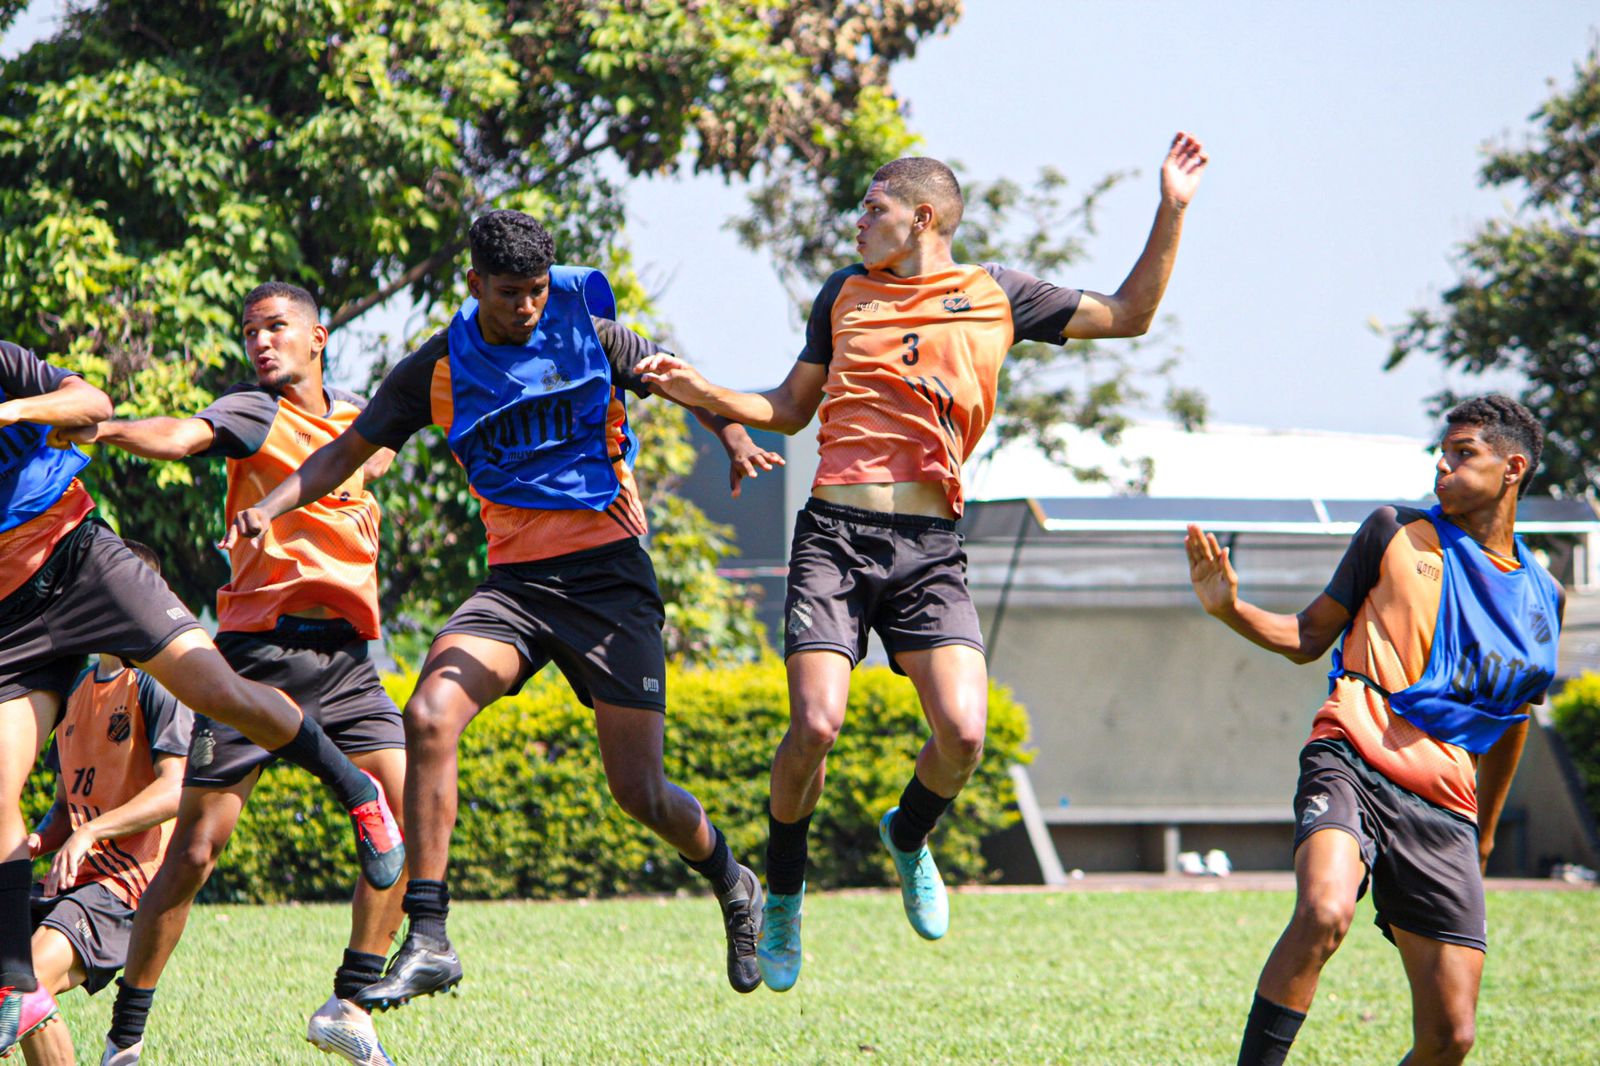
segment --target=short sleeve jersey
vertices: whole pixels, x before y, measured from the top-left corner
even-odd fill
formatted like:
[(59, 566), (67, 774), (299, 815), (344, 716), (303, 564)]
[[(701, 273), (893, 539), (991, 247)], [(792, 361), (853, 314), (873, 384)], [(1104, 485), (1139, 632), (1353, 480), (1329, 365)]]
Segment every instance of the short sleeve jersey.
[[(634, 479), (625, 459), (625, 410), (619, 390), (624, 389), (644, 397), (650, 389), (634, 369), (641, 360), (663, 349), (610, 319), (594, 318), (593, 323), (612, 370), (612, 397), (607, 415), (608, 446), (621, 488), (617, 498), (604, 510), (546, 510), (516, 507), (487, 500), (474, 489), (488, 541), (488, 562), (493, 565), (535, 561), (646, 534), (645, 516)], [(441, 331), (395, 365), (379, 387), (366, 410), (354, 421), (354, 429), (370, 443), (397, 449), (419, 430), (433, 424), (448, 432), (453, 420), (453, 398), (446, 332)]]
[[(280, 616), (324, 610), (349, 621), (365, 639), (377, 639), (379, 628), (376, 565), (379, 547), (380, 510), (358, 470), (331, 494), (274, 520), (268, 533), (256, 539), (240, 538), (231, 551), (231, 581), (218, 592), (217, 609), (220, 630), (239, 632), (270, 631)], [(226, 521), (258, 502), (322, 446), (337, 438), (355, 421), (366, 401), (344, 390), (325, 389), (326, 414), (315, 414), (255, 384), (233, 387), (196, 416), (212, 425), (215, 441), (202, 455), (227, 458)]]
[(1080, 303), (1081, 291), (1046, 283), (1028, 274), (994, 265), (958, 265), (937, 274), (904, 278), (854, 265), (832, 275), (813, 302), (800, 361), (828, 366), (820, 415), (818, 485), (927, 481), (940, 481), (956, 514), (963, 510), (961, 470), (993, 417), (1001, 365), (1009, 348), (1020, 339), (1061, 344), (1063, 331)]
[[(1421, 679), (1428, 666), (1442, 593), (1443, 559), (1438, 532), (1425, 512), (1407, 507), (1381, 507), (1367, 518), (1356, 534), (1324, 592), (1353, 615), (1341, 646), (1344, 666), (1390, 692), (1403, 690)], [(1349, 741), (1363, 759), (1391, 781), (1431, 802), (1472, 819), (1477, 816), (1476, 765), (1472, 754), (1462, 748), (1436, 739), (1391, 710), (1382, 694), (1354, 677), (1339, 678), (1314, 720), (1310, 739), (1335, 738)], [(1521, 568), (1518, 561), (1485, 551), (1485, 555), (1504, 573)]]
[[(0, 534), (0, 600), (20, 588), (43, 564), (56, 545), (94, 510), (94, 501), (80, 481), (74, 479), (64, 493), (48, 510), (17, 526)], [(11, 343), (0, 341), (0, 399), (39, 396), (54, 391), (76, 374), (48, 364), (28, 350)]]
[[(194, 715), (148, 674), (128, 668), (102, 681), (92, 668), (82, 673), (72, 689), (54, 735), (50, 760), (59, 771), (71, 826), (75, 829), (107, 811), (123, 805), (156, 780), (155, 760), (158, 755), (185, 756), (188, 750)], [(86, 855), (73, 886), (98, 881), (134, 909), (160, 864), (174, 828), (174, 819), (124, 837), (98, 842)]]

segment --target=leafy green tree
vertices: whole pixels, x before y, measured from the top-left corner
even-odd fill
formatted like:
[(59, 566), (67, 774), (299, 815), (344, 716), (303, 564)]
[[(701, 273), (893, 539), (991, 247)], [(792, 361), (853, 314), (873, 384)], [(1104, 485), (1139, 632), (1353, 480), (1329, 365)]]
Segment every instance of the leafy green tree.
[[(1526, 382), (1519, 397), (1542, 422), (1548, 436), (1543, 479), (1560, 490), (1579, 495), (1592, 485), (1600, 462), (1600, 46), (1597, 42), (1575, 66), (1572, 82), (1560, 88), (1530, 117), (1535, 129), (1523, 146), (1491, 148), (1479, 174), (1483, 185), (1509, 190), (1519, 201), (1509, 216), (1489, 221), (1458, 249), (1459, 280), (1441, 295), (1441, 307), (1416, 309), (1394, 336), (1389, 368), (1415, 355), (1427, 355), (1469, 375), (1511, 370)], [(1436, 413), (1460, 398), (1447, 390), (1432, 399)]]
[[(625, 206), (611, 172), (643, 177), (688, 168), (735, 178), (761, 172), (798, 183), (847, 188), (909, 138), (887, 82), (889, 67), (959, 15), (959, 0), (901, 0), (868, 10), (851, 0), (459, 0), (314, 2), (310, 0), (98, 0), (69, 8), (60, 32), (0, 69), (0, 334), (42, 351), (110, 391), (123, 417), (196, 410), (249, 370), (239, 355), (235, 326), (240, 296), (264, 278), (294, 279), (316, 293), (336, 331), (400, 293), (436, 312), (458, 297), (469, 218), (491, 205), (534, 212), (555, 232), (565, 260), (625, 265)], [(381, 485), (398, 593), (419, 617), (460, 598), (481, 570), (481, 538), (463, 536), (470, 505), (440, 441), (419, 443)], [(124, 527), (162, 550), (181, 595), (204, 604), (227, 572), (211, 542), (220, 526), (219, 471), (104, 454), (87, 472), (99, 499)], [(629, 314), (648, 312), (648, 300), (630, 276), (613, 278)], [(0, 0), (0, 25), (19, 7)]]
[[(1115, 446), (1137, 411), (1158, 407), (1188, 430), (1203, 423), (1207, 409), (1202, 394), (1174, 382), (1178, 350), (1173, 341), (1174, 326), (1169, 319), (1147, 337), (1105, 343), (1078, 339), (1059, 345), (1025, 342), (1014, 346), (1002, 368), (993, 429), (976, 461), (981, 462), (1011, 440), (1030, 440), (1080, 480), (1112, 483), (1121, 491), (1144, 492), (1155, 472), (1152, 460), (1136, 456), (1114, 469), (1074, 462), (1059, 431), (1068, 427), (1089, 432)], [(1027, 186), (1011, 180), (963, 181), (964, 215), (952, 250), (958, 263), (996, 262), (1065, 284), (1086, 255), (1084, 239), (1095, 234), (1095, 214), (1105, 194), (1135, 176), (1135, 171), (1107, 175), (1073, 200), (1067, 176), (1048, 166)], [(853, 187), (838, 180), (816, 191), (785, 175), (771, 177), (751, 197), (751, 210), (733, 225), (747, 247), (768, 250), (802, 315), (824, 280), (842, 265), (855, 261), (853, 222), (873, 166), (852, 173)], [(909, 137), (897, 146), (896, 156), (914, 152), (916, 141)]]

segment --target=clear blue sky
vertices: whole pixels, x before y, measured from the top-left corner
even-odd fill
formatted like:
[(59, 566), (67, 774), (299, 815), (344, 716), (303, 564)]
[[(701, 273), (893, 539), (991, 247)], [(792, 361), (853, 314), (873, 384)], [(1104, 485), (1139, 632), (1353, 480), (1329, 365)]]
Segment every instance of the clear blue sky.
[[(1552, 78), (1565, 85), (1600, 24), (1592, 2), (1340, 3), (1081, 3), (1058, 0), (971, 0), (961, 21), (892, 77), (929, 154), (961, 161), (972, 177), (1028, 179), (1045, 163), (1059, 167), (1082, 187), (1112, 170), (1139, 167), (1143, 176), (1117, 190), (1105, 204), (1090, 261), (1060, 283), (1114, 290), (1137, 254), (1155, 207), (1155, 173), (1171, 132), (1182, 127), (1203, 138), (1214, 162), (1189, 216), (1183, 247), (1164, 310), (1178, 318), (1184, 379), (1206, 390), (1217, 421), (1419, 435), (1429, 430), (1424, 398), (1447, 382), (1441, 370), (1424, 360), (1385, 375), (1386, 342), (1367, 327), (1370, 319), (1394, 324), (1453, 280), (1452, 251), (1483, 220), (1508, 210), (1503, 195), (1476, 187), (1483, 143), (1521, 139)], [(728, 384), (759, 387), (781, 378), (799, 347), (799, 326), (767, 260), (741, 250), (721, 223), (742, 208), (743, 191), (713, 178), (641, 180), (630, 189), (630, 238), (685, 355)], [(58, 0), (38, 0), (3, 42), (7, 55), (47, 28)]]

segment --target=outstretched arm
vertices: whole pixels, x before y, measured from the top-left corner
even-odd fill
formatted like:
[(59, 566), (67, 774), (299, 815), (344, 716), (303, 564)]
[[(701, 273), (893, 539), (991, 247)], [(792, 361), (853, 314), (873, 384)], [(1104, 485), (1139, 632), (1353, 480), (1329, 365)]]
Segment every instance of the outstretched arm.
[(1161, 198), (1156, 217), (1142, 252), (1123, 284), (1111, 296), (1084, 290), (1078, 309), (1063, 331), (1064, 338), (1104, 338), (1140, 336), (1148, 331), (1161, 301), (1174, 266), (1182, 228), (1183, 216), (1209, 161), (1200, 142), (1184, 132), (1177, 133), (1161, 169)]
[(207, 420), (201, 418), (155, 417), (130, 421), (110, 420), (82, 427), (58, 429), (51, 434), (52, 443), (108, 444), (135, 455), (152, 459), (173, 460), (195, 455), (212, 446), (216, 436), (214, 428)]
[(1204, 609), (1250, 641), (1300, 664), (1315, 662), (1325, 653), (1349, 621), (1351, 615), (1340, 603), (1323, 592), (1297, 615), (1284, 615), (1266, 611), (1238, 598), (1238, 577), (1231, 564), (1229, 549), (1220, 547), (1214, 535), (1205, 532), (1195, 525), (1189, 525), (1185, 542), (1193, 588)]
[(773, 389), (758, 393), (740, 392), (712, 384), (683, 359), (662, 352), (642, 360), (636, 367), (638, 374), (660, 393), (687, 407), (697, 408), (741, 424), (793, 435), (810, 423), (821, 401), (828, 370), (825, 365), (801, 361), (794, 364), (784, 382)]
[(701, 425), (716, 435), (727, 453), (730, 463), (729, 480), (731, 497), (738, 498), (741, 494), (741, 484), (743, 477), (756, 478), (761, 471), (770, 471), (776, 466), (785, 466), (785, 460), (778, 453), (762, 448), (754, 442), (743, 425), (697, 407), (689, 407), (689, 411)]
[(333, 492), (379, 451), (379, 446), (368, 441), (351, 427), (334, 440), (320, 448), (255, 506), (238, 512), (218, 546), (225, 550), (230, 549), (241, 537), (254, 538), (265, 532), (273, 519)]
[(20, 422), (29, 422), (56, 427), (74, 427), (87, 426), (110, 418), (113, 412), (110, 398), (103, 392), (77, 376), (67, 378), (54, 390), (36, 395), (17, 397), (0, 402), (0, 428)]
[(44, 896), (55, 896), (74, 882), (84, 858), (96, 843), (129, 835), (160, 824), (177, 816), (186, 760), (182, 755), (156, 755), (155, 765), (156, 779), (122, 805), (110, 809), (85, 822), (70, 834), (57, 852), (44, 884)]
[[(1531, 718), (1517, 723), (1508, 729), (1492, 747), (1479, 758), (1477, 766), (1477, 782), (1480, 865), (1485, 870), (1495, 842), (1495, 835), (1511, 784), (1519, 764), (1529, 730)], [(1521, 713), (1528, 714), (1532, 709), (1526, 705), (1521, 708)]]

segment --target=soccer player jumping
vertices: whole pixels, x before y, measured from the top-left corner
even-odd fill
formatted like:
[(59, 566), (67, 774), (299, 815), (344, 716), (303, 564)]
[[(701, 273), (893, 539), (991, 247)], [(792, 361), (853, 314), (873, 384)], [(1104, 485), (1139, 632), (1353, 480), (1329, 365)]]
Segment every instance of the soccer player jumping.
[(21, 995), (38, 987), (32, 968), (28, 903), (31, 867), (19, 802), (26, 779), (54, 725), (64, 696), (88, 653), (107, 653), (132, 661), (187, 706), (240, 729), (255, 742), (320, 777), (352, 817), (363, 875), (377, 885), (392, 884), (404, 862), (399, 840), (386, 844), (373, 830), (390, 815), (378, 789), (329, 740), (321, 728), (280, 691), (240, 678), (227, 664), (201, 626), (156, 573), (139, 560), (94, 513), (94, 500), (76, 477), (89, 459), (73, 446), (55, 446), (46, 440), (52, 429), (90, 426), (111, 416), (110, 398), (75, 374), (52, 366), (17, 345), (0, 341), (0, 734), (6, 741), (0, 748), (0, 1052), (14, 1046)]
[(801, 966), (800, 926), (809, 821), (823, 789), (825, 760), (844, 721), (851, 670), (866, 652), (869, 628), (880, 633), (894, 669), (911, 678), (932, 731), (898, 804), (884, 815), (879, 833), (899, 872), (905, 911), (914, 929), (928, 940), (944, 936), (948, 922), (947, 896), (925, 840), (979, 762), (985, 737), (988, 681), (981, 633), (965, 580), (965, 555), (953, 524), (963, 508), (961, 471), (992, 418), (1001, 364), (1013, 342), (1136, 336), (1149, 329), (1173, 268), (1184, 214), (1208, 162), (1199, 141), (1179, 132), (1161, 168), (1160, 202), (1148, 243), (1115, 295), (1060, 288), (1007, 267), (957, 264), (950, 247), (964, 207), (958, 182), (947, 166), (929, 158), (896, 159), (875, 173), (856, 224), (861, 261), (830, 276), (812, 306), (803, 353), (782, 384), (766, 393), (743, 393), (712, 385), (684, 361), (661, 354), (639, 365), (646, 379), (670, 397), (747, 425), (794, 434), (820, 410), (820, 461), (811, 498), (797, 520), (788, 574), (785, 644), (791, 715), (772, 765), (767, 897), (759, 954), (763, 979), (776, 992), (793, 987)]
[[(319, 723), (336, 746), (378, 785), (390, 805), (401, 801), (405, 771), (404, 732), (400, 714), (368, 656), (368, 641), (379, 638), (377, 575), (380, 512), (365, 482), (386, 470), (394, 454), (384, 449), (326, 496), (274, 523), (270, 536), (238, 542), (230, 548), (231, 580), (217, 593), (218, 649), (240, 675), (281, 689)], [(143, 457), (171, 460), (194, 456), (227, 459), (226, 518), (249, 506), (354, 421), (366, 400), (324, 384), (325, 330), (313, 295), (296, 285), (269, 281), (246, 294), (242, 306), (243, 347), (255, 370), (255, 381), (236, 385), (193, 417), (162, 417), (108, 422), (58, 435), (80, 442), (108, 444)], [(191, 906), (225, 847), (271, 753), (226, 724), (202, 718), (197, 724), (174, 845), (139, 910), (112, 1024), (113, 1042), (128, 1048), (141, 1042), (150, 999), (185, 926)], [(388, 1064), (370, 1016), (353, 1002), (354, 993), (381, 975), (389, 947), (400, 925), (401, 886), (396, 882), (381, 891), (360, 883), (354, 892), (352, 933), (329, 998), (309, 1021), (307, 1039), (362, 1066)], [(381, 831), (398, 839), (399, 826), (387, 823)]]
[[(455, 985), (463, 972), (446, 935), (448, 850), (457, 810), (457, 743), (479, 711), (554, 661), (582, 703), (592, 708), (608, 786), (621, 808), (678, 850), (712, 886), (723, 909), (729, 982), (742, 993), (760, 982), (754, 958), (761, 895), (758, 878), (738, 863), (696, 799), (666, 778), (663, 762), (665, 695), (664, 612), (651, 563), (638, 541), (647, 528), (631, 469), (635, 446), (621, 393), (650, 391), (633, 368), (658, 347), (617, 322), (610, 286), (597, 270), (554, 266), (554, 240), (535, 219), (504, 209), (483, 214), (471, 225), (470, 299), (450, 324), (393, 368), (356, 422), (256, 505), (237, 514), (224, 543), (259, 535), (273, 518), (328, 493), (381, 447), (396, 448), (429, 424), (443, 427), (479, 501), (488, 539), (489, 576), (437, 634), (404, 714), (410, 764), (405, 790), (411, 880), (404, 897), (409, 933), (383, 978), (355, 996), (368, 1009), (388, 1008)], [(744, 428), (707, 417), (734, 462), (734, 482), (783, 460), (754, 446)]]
[(1321, 970), (1344, 939), (1358, 900), (1371, 885), (1377, 925), (1399, 950), (1412, 992), (1413, 1044), (1403, 1063), (1418, 1066), (1460, 1063), (1472, 1047), (1487, 935), (1482, 874), (1528, 729), (1530, 703), (1541, 701), (1554, 677), (1564, 593), (1514, 532), (1518, 500), (1538, 467), (1544, 432), (1524, 406), (1495, 394), (1462, 403), (1449, 411), (1433, 487), (1439, 503), (1428, 510), (1380, 507), (1360, 527), (1325, 591), (1296, 616), (1269, 613), (1239, 598), (1237, 574), (1214, 536), (1190, 525), (1186, 541), (1192, 584), (1205, 610), (1246, 638), (1297, 663), (1316, 662), (1335, 642), (1330, 696), (1314, 717), (1295, 799), (1295, 912), (1261, 972), (1238, 1058), (1240, 1066), (1282, 1064), (1312, 1002)]

